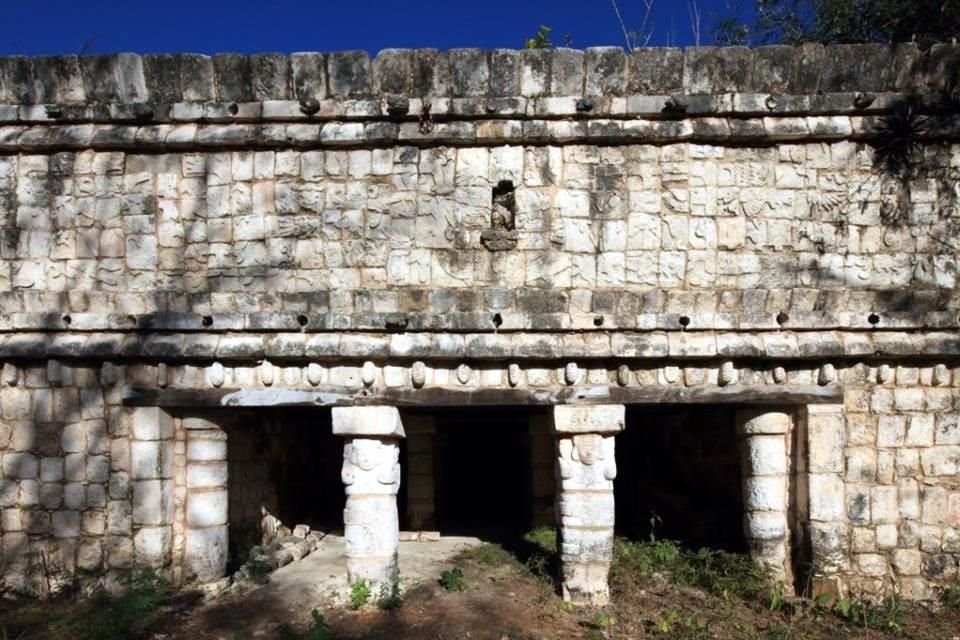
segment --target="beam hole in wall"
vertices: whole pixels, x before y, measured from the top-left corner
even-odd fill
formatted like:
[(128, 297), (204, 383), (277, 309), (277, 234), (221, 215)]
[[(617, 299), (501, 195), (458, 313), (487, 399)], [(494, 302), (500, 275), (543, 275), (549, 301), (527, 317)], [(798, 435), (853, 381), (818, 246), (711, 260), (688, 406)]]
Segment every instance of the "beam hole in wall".
[(72, 323), (72, 319), (70, 315), (68, 314), (64, 314), (61, 319), (63, 324), (67, 326), (68, 326)]
[(503, 323), (502, 317), (500, 313), (495, 313), (492, 317), (492, 322), (495, 328), (499, 328)]
[(776, 321), (781, 327), (789, 321), (789, 316), (786, 312), (780, 311), (776, 317)]
[(691, 320), (690, 320), (689, 316), (684, 315), (680, 317), (678, 321), (681, 327), (685, 329), (689, 326)]
[(304, 314), (299, 314), (297, 317), (297, 321), (299, 326), (304, 327), (308, 324), (309, 320), (308, 316)]
[(232, 103), (228, 106), (227, 111), (231, 114), (229, 115), (235, 116), (238, 114), (239, 108), (237, 104), (236, 103)]
[(868, 317), (868, 322), (872, 325), (877, 325), (880, 321), (880, 317), (879, 315), (875, 313), (871, 313)]
[(208, 327), (212, 326), (213, 322), (213, 320), (212, 316), (208, 315), (204, 315), (201, 319), (201, 323), (203, 327)]
[(594, 317), (593, 322), (594, 326), (599, 327), (601, 327), (604, 323), (604, 316), (602, 315), (598, 315)]

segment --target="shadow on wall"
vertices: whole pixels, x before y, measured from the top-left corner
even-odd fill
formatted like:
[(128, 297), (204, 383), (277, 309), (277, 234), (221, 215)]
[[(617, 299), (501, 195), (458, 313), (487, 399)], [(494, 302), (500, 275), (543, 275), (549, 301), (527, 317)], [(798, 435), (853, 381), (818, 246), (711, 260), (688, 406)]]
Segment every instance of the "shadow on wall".
[(133, 567), (134, 497), (130, 475), (130, 420), (117, 405), (119, 393), (101, 385), (99, 370), (85, 367), (69, 367), (53, 360), (44, 366), (34, 362), (5, 363), (0, 399), (0, 448), (3, 474), (0, 478), (0, 508), (2, 516), (2, 561), (0, 565), (0, 590), (46, 596), (78, 585), (82, 573), (84, 587), (117, 578), (116, 574), (102, 578), (88, 577), (105, 569), (124, 571)]

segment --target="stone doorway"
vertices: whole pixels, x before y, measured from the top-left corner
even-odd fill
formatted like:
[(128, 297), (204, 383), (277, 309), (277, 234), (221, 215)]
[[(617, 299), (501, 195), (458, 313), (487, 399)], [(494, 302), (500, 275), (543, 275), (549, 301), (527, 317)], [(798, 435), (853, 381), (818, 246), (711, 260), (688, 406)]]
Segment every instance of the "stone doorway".
[(425, 492), (432, 483), (433, 517), (429, 520), (442, 535), (468, 535), (507, 543), (533, 526), (534, 501), (532, 487), (536, 484), (553, 483), (552, 466), (541, 471), (549, 477), (536, 479), (533, 474), (540, 468), (532, 463), (531, 420), (543, 411), (522, 407), (434, 408), (405, 420), (406, 425), (428, 420), (431, 425), (432, 476), (427, 477), (424, 458), (424, 444), (417, 441), (416, 431), (410, 429), (403, 445), (406, 450), (403, 481), (399, 498), (403, 528), (417, 528), (410, 500), (423, 500)]
[(706, 547), (735, 552), (747, 551), (743, 527), (741, 455), (736, 434), (736, 411), (728, 406), (627, 406), (625, 431), (617, 436), (618, 473), (615, 483), (617, 533), (633, 539), (647, 539), (650, 535), (678, 541), (690, 547)]
[(228, 463), (230, 569), (241, 563), (248, 549), (264, 540), (264, 536), (289, 534), (296, 525), (306, 525), (313, 531), (342, 532), (345, 496), (340, 476), (343, 451), (343, 440), (332, 435), (330, 408), (264, 408), (232, 412), (221, 412), (216, 421), (227, 435)]

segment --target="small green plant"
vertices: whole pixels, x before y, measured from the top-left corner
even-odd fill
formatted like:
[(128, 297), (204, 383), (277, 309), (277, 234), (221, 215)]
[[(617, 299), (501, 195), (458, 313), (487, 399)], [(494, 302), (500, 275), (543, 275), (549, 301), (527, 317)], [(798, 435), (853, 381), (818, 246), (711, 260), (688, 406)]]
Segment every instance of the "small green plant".
[(441, 571), (439, 582), (444, 589), (449, 592), (461, 592), (466, 590), (466, 582), (462, 570), (458, 568), (452, 568), (454, 569)]
[(657, 619), (649, 621), (653, 629), (656, 633), (655, 637), (673, 640), (705, 640), (713, 637), (709, 631), (708, 626), (700, 624), (694, 616), (682, 613), (674, 609), (670, 609)]
[[(859, 600), (844, 598), (836, 598), (827, 608), (850, 624), (867, 629), (879, 630), (898, 635), (903, 633), (903, 625), (907, 607), (904, 602), (895, 597), (885, 598), (879, 605)], [(827, 600), (816, 599), (817, 606), (822, 606), (829, 601), (829, 595)]]
[(312, 622), (305, 635), (303, 640), (332, 640), (333, 637), (329, 627), (323, 615), (315, 609), (311, 611)]
[(399, 582), (394, 582), (389, 585), (385, 583), (381, 585), (379, 597), (377, 601), (377, 607), (384, 611), (394, 610), (400, 607), (402, 602), (399, 592)]
[(960, 610), (960, 583), (955, 582), (943, 588), (940, 594), (941, 603), (948, 609), (956, 611), (956, 610)]
[(769, 590), (769, 610), (773, 612), (778, 612), (783, 608), (785, 601), (784, 583), (778, 581), (771, 586)]
[(366, 580), (361, 579), (356, 581), (351, 584), (350, 595), (350, 608), (356, 610), (361, 608), (367, 604), (371, 597), (371, 590), (370, 586)]
[(552, 44), (549, 38), (549, 35), (552, 30), (549, 26), (541, 25), (535, 35), (525, 41), (525, 49), (547, 49), (551, 48)]
[(598, 628), (602, 629), (606, 629), (615, 623), (615, 619), (611, 615), (603, 611), (599, 611), (595, 613), (593, 620), (593, 625)]

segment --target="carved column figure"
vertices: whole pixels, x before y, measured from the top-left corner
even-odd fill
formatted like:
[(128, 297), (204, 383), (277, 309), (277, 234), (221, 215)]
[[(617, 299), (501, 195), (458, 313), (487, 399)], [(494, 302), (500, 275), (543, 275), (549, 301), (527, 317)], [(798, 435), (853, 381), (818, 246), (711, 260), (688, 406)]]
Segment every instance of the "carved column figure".
[(775, 579), (789, 584), (792, 580), (789, 553), (790, 546), (788, 520), (789, 435), (792, 421), (789, 414), (765, 410), (738, 411), (736, 418), (738, 436), (740, 440), (743, 481), (744, 534), (754, 561), (769, 567)]
[(341, 476), (347, 496), (344, 517), (348, 579), (352, 583), (362, 580), (367, 582), (377, 594), (382, 589), (392, 590), (398, 582), (398, 558), (399, 530), (396, 498), (400, 484), (399, 439), (405, 437), (398, 410), (394, 407), (336, 407), (332, 409), (334, 435), (346, 436)]
[(557, 466), (558, 486), (556, 511), (559, 519), (559, 544), (562, 567), (563, 599), (578, 604), (604, 605), (609, 601), (608, 575), (613, 551), (614, 527), (614, 504), (613, 481), (616, 476), (614, 434), (624, 429), (625, 406), (619, 405), (568, 406), (554, 406), (554, 429), (557, 435)]

